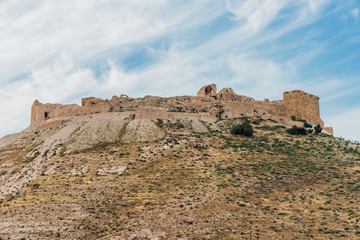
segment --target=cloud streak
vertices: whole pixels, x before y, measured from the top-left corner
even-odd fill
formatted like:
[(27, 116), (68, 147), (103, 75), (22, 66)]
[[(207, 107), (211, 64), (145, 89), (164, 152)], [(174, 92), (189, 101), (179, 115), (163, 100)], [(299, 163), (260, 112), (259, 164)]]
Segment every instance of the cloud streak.
[[(18, 0), (0, 2), (0, 84), (0, 103), (3, 107), (0, 122), (4, 128), (0, 131), (0, 135), (17, 131), (26, 126), (30, 117), (30, 106), (37, 97), (41, 102), (79, 103), (81, 97), (92, 96), (106, 98), (123, 93), (133, 96), (141, 96), (148, 94), (165, 96), (195, 94), (200, 86), (213, 81), (221, 87), (233, 87), (236, 92), (260, 99), (267, 97), (274, 99), (281, 99), (282, 91), (300, 88), (326, 97), (346, 80), (335, 81), (325, 89), (322, 85), (329, 81), (325, 73), (310, 69), (306, 71), (308, 75), (320, 76), (317, 84), (311, 86), (306, 83), (310, 80), (304, 75), (303, 69), (323, 54), (331, 40), (320, 39), (316, 23), (324, 20), (327, 13), (333, 17), (344, 9), (327, 11), (330, 1), (324, 0), (306, 0), (296, 1), (274, 0), (226, 0), (180, 1), (155, 0), (121, 1), (109, 0), (101, 2), (92, 0), (82, 1), (72, 1), (68, 0), (53, 2), (42, 0), (27, 2)], [(326, 100), (330, 104), (345, 96), (340, 94)], [(354, 6), (346, 6), (354, 11)], [(347, 56), (355, 59), (355, 55)]]
[(358, 24), (359, 12), (359, 8), (354, 8), (351, 12), (351, 13), (355, 20), (356, 24)]

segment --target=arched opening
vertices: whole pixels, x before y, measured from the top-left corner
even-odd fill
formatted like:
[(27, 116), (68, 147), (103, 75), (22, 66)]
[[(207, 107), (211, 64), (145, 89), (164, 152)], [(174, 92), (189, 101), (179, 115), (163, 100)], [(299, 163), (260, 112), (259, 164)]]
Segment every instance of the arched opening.
[(50, 118), (49, 113), (50, 112), (44, 112), (44, 118), (46, 119)]
[(211, 95), (212, 95), (213, 91), (212, 87), (211, 86), (207, 86), (205, 89), (205, 94), (206, 96)]

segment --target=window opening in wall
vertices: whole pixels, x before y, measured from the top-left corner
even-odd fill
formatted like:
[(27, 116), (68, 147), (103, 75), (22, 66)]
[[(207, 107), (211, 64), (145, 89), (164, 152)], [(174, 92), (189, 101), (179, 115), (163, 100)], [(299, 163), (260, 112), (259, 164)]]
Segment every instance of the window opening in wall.
[(211, 95), (213, 90), (211, 86), (207, 86), (205, 89), (205, 95)]
[(44, 115), (45, 119), (49, 118), (49, 113), (48, 112), (44, 112)]

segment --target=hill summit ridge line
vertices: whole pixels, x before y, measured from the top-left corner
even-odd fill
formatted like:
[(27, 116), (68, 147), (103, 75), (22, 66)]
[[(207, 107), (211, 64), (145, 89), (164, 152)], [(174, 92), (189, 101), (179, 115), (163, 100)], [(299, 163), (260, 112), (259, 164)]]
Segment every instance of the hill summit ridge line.
[[(109, 100), (92, 97), (83, 98), (80, 106), (76, 104), (65, 105), (57, 104), (43, 104), (36, 100), (33, 104), (31, 111), (31, 123), (72, 116), (80, 116), (98, 113), (118, 112), (125, 116), (126, 114), (131, 119), (156, 119), (181, 118), (195, 118), (199, 120), (211, 121), (215, 121), (219, 119), (236, 118), (247, 116), (262, 116), (275, 118), (281, 122), (286, 123), (294, 116), (314, 125), (320, 124), (323, 128), (325, 123), (320, 119), (319, 101), (319, 97), (300, 90), (289, 91), (283, 92), (283, 100), (269, 101), (269, 99), (264, 99), (264, 101), (258, 101), (250, 97), (236, 94), (231, 88), (225, 88), (217, 92), (216, 84), (211, 84), (203, 87), (198, 91), (197, 96), (184, 96), (170, 97), (166, 98), (148, 95), (141, 98), (131, 98), (126, 95), (114, 96)], [(332, 128), (325, 128), (328, 133), (333, 134)]]

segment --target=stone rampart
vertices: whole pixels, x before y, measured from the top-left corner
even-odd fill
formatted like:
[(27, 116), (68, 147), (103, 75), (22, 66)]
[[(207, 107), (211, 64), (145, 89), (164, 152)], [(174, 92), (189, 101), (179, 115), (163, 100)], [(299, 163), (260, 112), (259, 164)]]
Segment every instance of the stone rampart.
[(125, 112), (136, 119), (152, 119), (183, 118), (196, 118), (202, 120), (214, 121), (218, 119), (236, 118), (248, 116), (259, 116), (269, 118), (287, 119), (291, 120), (291, 116), (295, 116), (298, 119), (303, 119), (314, 125), (320, 124), (323, 128), (324, 124), (320, 117), (319, 104), (319, 97), (297, 90), (283, 93), (284, 99), (275, 101), (258, 101), (253, 98), (236, 94), (231, 88), (225, 88), (217, 92), (216, 85), (212, 84), (201, 88), (196, 96), (184, 96), (165, 98), (154, 96), (146, 96), (143, 98), (131, 98), (125, 95), (115, 96), (108, 100), (93, 97), (83, 98), (80, 106), (76, 104), (67, 105), (55, 104), (43, 104), (36, 100), (32, 106), (31, 119), (31, 123), (44, 120), (53, 119), (70, 116), (79, 116), (97, 113), (116, 112)]
[(76, 104), (65, 105), (57, 104), (43, 104), (36, 100), (33, 104), (31, 114), (31, 122), (40, 121), (57, 118), (68, 116), (78, 116), (96, 113), (105, 112), (109, 112), (110, 107), (108, 103), (104, 104), (105, 103), (93, 104), (95, 105), (90, 104), (88, 105), (80, 106)]
[(320, 124), (324, 128), (324, 122), (320, 118), (319, 100), (320, 98), (314, 95), (309, 94), (304, 92), (300, 90), (295, 90), (293, 91), (284, 92), (283, 97), (285, 113), (287, 117), (295, 116), (298, 119), (302, 119), (314, 125)]

